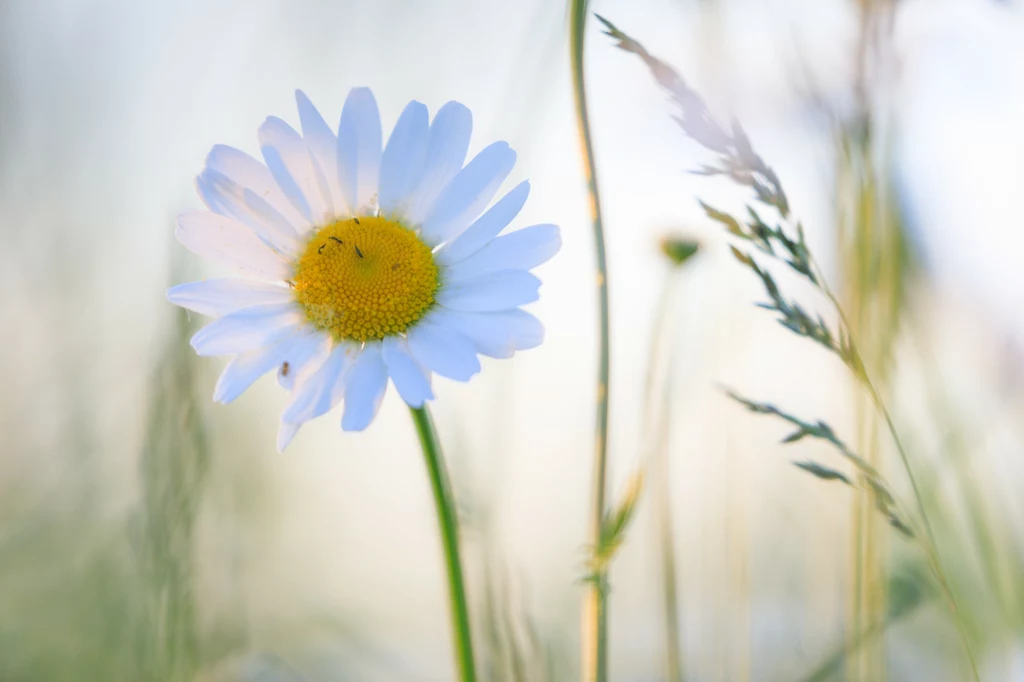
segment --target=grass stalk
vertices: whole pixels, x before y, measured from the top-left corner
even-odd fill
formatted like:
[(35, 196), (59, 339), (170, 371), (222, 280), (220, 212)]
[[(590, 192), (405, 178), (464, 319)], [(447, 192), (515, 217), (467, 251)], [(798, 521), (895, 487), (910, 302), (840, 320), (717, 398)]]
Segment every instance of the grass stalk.
[[(853, 116), (841, 120), (836, 136), (839, 161), (837, 197), (848, 196), (846, 215), (839, 215), (840, 259), (845, 260), (844, 284), (857, 334), (870, 328), (883, 330), (868, 339), (867, 358), (884, 383), (888, 384), (891, 354), (902, 306), (903, 257), (898, 222), (888, 200), (887, 176), (875, 166), (873, 150), (880, 133), (884, 141), (884, 126), (875, 125), (875, 90), (868, 75), (872, 66), (883, 69), (888, 60), (893, 3), (889, 0), (860, 0), (858, 35), (853, 86), (856, 107)], [(865, 629), (876, 629), (885, 620), (886, 604), (884, 552), (886, 536), (880, 519), (874, 514), (867, 497), (854, 496), (852, 514), (854, 549), (853, 613), (851, 637), (856, 637)], [(849, 679), (884, 682), (887, 676), (884, 635), (867, 639), (849, 659)], [(858, 448), (877, 471), (885, 470), (878, 438), (878, 414), (860, 392), (855, 397), (859, 428)]]
[[(590, 213), (595, 249), (596, 282), (599, 306), (597, 404), (592, 496), (590, 515), (590, 540), (593, 547), (600, 546), (605, 515), (607, 483), (607, 441), (609, 405), (609, 306), (604, 233), (586, 98), (584, 71), (584, 41), (588, 1), (584, 0), (570, 0), (570, 56), (577, 126), (581, 141), (581, 153), (590, 201)], [(586, 582), (581, 619), (581, 667), (583, 682), (604, 682), (607, 678), (607, 572), (603, 566)]]
[[(929, 566), (936, 578), (953, 618), (971, 669), (972, 679), (976, 682), (980, 682), (980, 676), (965, 622), (959, 608), (958, 603), (938, 554), (936, 538), (929, 518), (923, 496), (908, 455), (891, 415), (874, 384), (866, 367), (851, 333), (850, 347), (855, 357), (855, 365), (861, 369), (857, 374), (857, 378), (864, 387), (872, 403), (883, 420), (895, 446), (902, 466), (910, 483), (916, 506), (925, 534), (920, 544), (925, 554)], [(826, 280), (820, 276), (821, 270), (815, 262), (814, 267), (818, 273), (822, 291), (833, 305), (840, 317), (844, 327), (848, 330), (852, 328), (837, 298), (828, 285)], [(916, 537), (921, 537), (920, 533), (916, 533)]]
[(645, 433), (648, 439), (643, 446), (645, 465), (654, 475), (655, 537), (660, 571), (663, 625), (665, 630), (665, 670), (667, 682), (682, 682), (684, 674), (676, 574), (677, 568), (671, 499), (669, 443), (676, 359), (672, 313), (683, 268), (700, 249), (698, 242), (686, 239), (667, 238), (661, 241), (661, 249), (672, 265), (663, 282), (656, 307), (644, 394)]
[(456, 669), (460, 682), (476, 682), (476, 672), (470, 619), (460, 552), (457, 510), (452, 488), (434, 423), (426, 407), (410, 408), (421, 444), (429, 475), (442, 539), (448, 582)]
[[(677, 569), (669, 476), (670, 466), (668, 449), (669, 431), (669, 415), (671, 411), (673, 364), (671, 346), (666, 353), (664, 347), (670, 339), (671, 303), (676, 283), (678, 270), (674, 268), (667, 276), (659, 296), (645, 394), (646, 407), (645, 412), (649, 419), (648, 432), (652, 434), (653, 442), (650, 451), (650, 467), (654, 475), (655, 521), (662, 596), (662, 611), (665, 634), (665, 669), (667, 682), (683, 682), (683, 661), (680, 643), (681, 635), (676, 574)], [(664, 376), (661, 390), (656, 396), (655, 381), (658, 375)]]
[[(856, 326), (850, 332), (862, 338), (864, 330), (882, 329), (879, 333), (867, 337), (868, 346), (862, 350), (874, 372), (886, 386), (890, 372), (892, 352), (902, 306), (902, 283), (905, 260), (902, 255), (898, 220), (887, 202), (885, 177), (873, 164), (872, 149), (875, 129), (868, 114), (867, 88), (857, 87), (861, 97), (858, 115), (840, 125), (836, 133), (838, 163), (836, 195), (839, 199), (837, 254), (843, 265), (843, 286), (847, 310)], [(886, 612), (884, 551), (886, 536), (882, 522), (867, 496), (853, 496), (851, 513), (852, 567), (849, 636), (854, 638), (884, 621)], [(857, 449), (871, 467), (880, 472), (885, 469), (878, 437), (879, 416), (864, 392), (856, 384), (852, 387), (858, 426)], [(883, 682), (887, 678), (884, 636), (864, 641), (847, 660), (847, 679)], [(876, 45), (875, 32), (866, 33), (862, 26), (858, 63), (863, 71), (867, 44)], [(883, 260), (878, 253), (894, 254)]]

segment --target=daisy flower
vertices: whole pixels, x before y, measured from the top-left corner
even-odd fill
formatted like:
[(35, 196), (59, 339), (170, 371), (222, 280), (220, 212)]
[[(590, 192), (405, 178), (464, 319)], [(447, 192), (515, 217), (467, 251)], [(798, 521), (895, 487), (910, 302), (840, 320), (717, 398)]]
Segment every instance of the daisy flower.
[(521, 210), (529, 192), (529, 182), (522, 182), (491, 205), (493, 197), (513, 167), (517, 155), (504, 141), (490, 144), (464, 165), (473, 124), (469, 109), (455, 101), (445, 104), (430, 121), (426, 106), (413, 100), (403, 111), (385, 145), (376, 101), (369, 89), (356, 88), (348, 96), (335, 134), (303, 92), (296, 92), (301, 134), (279, 118), (269, 117), (258, 130), (262, 162), (234, 148), (217, 144), (210, 152), (195, 185), (209, 211), (189, 211), (177, 217), (176, 238), (193, 253), (234, 270), (236, 277), (185, 283), (167, 291), (171, 303), (216, 318), (191, 338), (192, 346), (200, 356), (232, 356), (215, 387), (214, 400), (229, 404), (264, 374), (276, 370), (280, 384), (290, 391), (278, 436), (278, 448), (283, 451), (303, 423), (324, 414), (343, 401), (342, 429), (364, 430), (375, 417), (390, 381), (406, 404), (417, 409), (433, 397), (432, 374), (464, 382), (481, 370), (479, 355), (504, 359), (542, 343), (543, 326), (521, 306), (537, 300), (540, 280), (529, 271), (554, 255), (560, 247), (559, 229), (552, 223), (530, 226), (499, 236)]

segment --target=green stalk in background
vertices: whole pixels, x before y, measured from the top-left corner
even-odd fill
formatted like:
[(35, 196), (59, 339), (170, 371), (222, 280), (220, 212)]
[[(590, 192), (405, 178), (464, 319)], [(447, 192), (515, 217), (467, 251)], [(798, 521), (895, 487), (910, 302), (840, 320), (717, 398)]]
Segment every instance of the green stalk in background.
[(669, 442), (669, 416), (671, 409), (673, 364), (670, 349), (664, 363), (662, 388), (659, 393), (660, 401), (655, 398), (654, 381), (658, 360), (666, 351), (661, 347), (667, 344), (672, 295), (675, 288), (677, 270), (673, 269), (666, 278), (660, 297), (650, 360), (647, 392), (645, 398), (648, 404), (645, 413), (649, 416), (654, 443), (650, 451), (650, 466), (655, 478), (654, 490), (657, 533), (657, 545), (660, 562), (666, 654), (666, 682), (683, 682), (683, 662), (680, 641), (681, 634), (676, 577), (677, 564), (675, 552), (669, 475), (670, 467), (668, 448)]
[(426, 407), (411, 410), (426, 461), (440, 527), (448, 579), (455, 658), (460, 682), (475, 682), (476, 676), (468, 603), (465, 587), (459, 545), (457, 509), (448, 474), (444, 462), (440, 444), (433, 421)]
[[(849, 199), (847, 208), (839, 214), (840, 259), (843, 264), (845, 309), (850, 310), (851, 334), (866, 341), (861, 353), (883, 392), (887, 394), (892, 370), (892, 355), (904, 301), (904, 280), (906, 276), (906, 246), (896, 208), (891, 199), (886, 171), (874, 169), (870, 128), (866, 123), (859, 138), (840, 132), (840, 160), (838, 195)], [(863, 630), (877, 629), (886, 617), (885, 574), (886, 536), (883, 523), (864, 496), (855, 496), (853, 505), (855, 591), (851, 596), (855, 615), (849, 635), (856, 639)], [(884, 474), (885, 464), (879, 440), (879, 417), (871, 401), (853, 386), (860, 429), (858, 449), (869, 463)], [(884, 637), (877, 637), (861, 648), (850, 663), (860, 671), (851, 678), (883, 682), (886, 676)]]
[[(837, 257), (842, 266), (844, 306), (852, 322), (851, 335), (863, 341), (860, 352), (883, 391), (887, 394), (892, 365), (892, 353), (905, 300), (906, 245), (898, 212), (894, 202), (888, 168), (888, 142), (885, 125), (877, 125), (877, 85), (869, 76), (872, 71), (884, 73), (891, 62), (891, 35), (894, 4), (891, 0), (859, 0), (859, 26), (853, 86), (856, 107), (852, 115), (838, 123), (835, 135), (837, 154)], [(887, 615), (886, 574), (887, 536), (884, 525), (865, 496), (853, 496), (851, 513), (852, 575), (850, 600), (851, 617), (848, 629), (852, 654), (847, 660), (847, 679), (884, 682), (887, 676), (884, 624)], [(879, 437), (879, 417), (872, 403), (854, 386), (854, 398), (858, 427), (858, 449), (870, 465), (884, 474), (885, 464)], [(880, 636), (861, 639), (863, 631), (878, 631)]]
[[(915, 355), (922, 360), (921, 375), (926, 385), (923, 392), (928, 398), (930, 421), (921, 427), (926, 434), (937, 433), (941, 436), (935, 467), (925, 471), (919, 482), (932, 516), (936, 533), (946, 546), (971, 547), (973, 551), (957, 551), (955, 560), (949, 561), (951, 582), (965, 592), (965, 619), (975, 640), (991, 648), (993, 642), (1014, 641), (1024, 629), (1024, 581), (1024, 562), (1011, 539), (1015, 531), (1006, 524), (1014, 522), (1015, 515), (1007, 506), (1007, 499), (986, 485), (998, 475), (992, 468), (992, 461), (981, 457), (977, 446), (985, 440), (983, 433), (991, 427), (985, 423), (972, 422), (961, 408), (964, 395), (961, 388), (948, 385), (943, 375), (945, 368), (936, 353), (934, 334), (920, 333), (927, 322), (918, 318), (909, 324)], [(914, 439), (919, 442), (924, 439), (919, 432)]]
[(185, 682), (194, 679), (201, 667), (202, 644), (198, 630), (197, 605), (195, 595), (195, 536), (210, 465), (209, 442), (196, 396), (197, 363), (186, 341), (194, 332), (185, 311), (175, 312), (175, 332), (170, 338), (150, 380), (149, 406), (140, 469), (142, 492), (139, 509), (131, 524), (133, 546), (143, 579), (146, 623), (142, 662), (145, 678), (165, 682)]
[[(862, 164), (847, 160), (849, 167), (841, 170), (839, 193), (855, 194), (851, 215), (839, 217), (841, 258), (845, 258), (844, 279), (846, 299), (855, 335), (866, 340), (865, 354), (884, 388), (888, 385), (891, 351), (898, 323), (898, 307), (886, 308), (886, 304), (897, 298), (889, 286), (895, 278), (884, 276), (900, 259), (896, 250), (885, 251), (897, 255), (878, 263), (888, 271), (867, 278), (867, 271), (872, 269), (867, 261), (877, 253), (873, 248), (849, 248), (849, 242), (870, 242), (887, 238), (894, 226), (882, 213), (877, 200), (878, 179), (870, 167), (870, 151), (860, 148)], [(884, 522), (874, 511), (868, 497), (853, 495), (851, 520), (853, 560), (850, 602), (853, 615), (848, 632), (851, 642), (857, 641), (864, 630), (879, 631), (886, 616), (885, 573), (886, 536)], [(879, 441), (878, 418), (873, 406), (855, 384), (852, 388), (859, 428), (857, 449), (871, 466), (884, 473), (885, 467)], [(848, 661), (848, 679), (882, 682), (886, 679), (885, 637), (879, 636), (865, 639)], [(886, 324), (872, 324), (875, 318), (892, 312)], [(875, 334), (862, 333), (868, 329), (877, 330)]]
[[(851, 336), (849, 341), (855, 364), (860, 370), (854, 374), (867, 392), (872, 403), (883, 420), (891, 437), (910, 485), (915, 503), (925, 534), (920, 544), (926, 559), (938, 583), (954, 621), (969, 664), (972, 679), (979, 682), (981, 678), (964, 618), (959, 608), (958, 601), (941, 560), (935, 534), (930, 521), (923, 495), (909, 457), (890, 413), (865, 367), (864, 360)], [(852, 328), (837, 298), (824, 281), (820, 279), (822, 291), (832, 303), (846, 329)], [(815, 262), (814, 269), (820, 273), (820, 268)], [(914, 533), (914, 537), (920, 537), (920, 533)]]
[[(670, 422), (675, 367), (674, 336), (671, 323), (676, 318), (671, 314), (679, 277), (684, 265), (700, 249), (696, 242), (673, 238), (662, 241), (662, 250), (673, 265), (664, 281), (657, 306), (645, 391), (645, 433), (649, 434), (653, 442), (643, 449), (655, 478), (654, 488), (656, 523), (656, 542), (660, 566), (666, 653), (665, 668), (667, 682), (683, 682), (684, 676), (676, 571), (677, 567), (671, 506), (669, 446)], [(660, 376), (661, 380), (660, 391), (654, 386)]]
[[(590, 539), (594, 549), (602, 544), (605, 514), (607, 481), (607, 442), (609, 401), (609, 308), (604, 233), (586, 99), (584, 72), (584, 40), (588, 1), (584, 0), (570, 0), (570, 55), (577, 123), (581, 139), (581, 152), (590, 200), (590, 208), (595, 248), (596, 281), (599, 304), (599, 353), (596, 425), (592, 501), (590, 517)], [(582, 679), (586, 682), (604, 682), (607, 678), (607, 567), (601, 566), (587, 579), (581, 618), (581, 653)]]

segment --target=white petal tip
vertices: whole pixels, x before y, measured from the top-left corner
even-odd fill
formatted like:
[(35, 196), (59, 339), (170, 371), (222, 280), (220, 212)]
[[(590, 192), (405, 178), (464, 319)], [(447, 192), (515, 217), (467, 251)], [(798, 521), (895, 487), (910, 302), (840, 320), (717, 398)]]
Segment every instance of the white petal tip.
[(346, 432), (363, 432), (369, 425), (370, 421), (361, 420), (357, 421), (354, 419), (347, 419), (343, 417), (341, 423), (342, 430)]
[(211, 353), (207, 347), (208, 335), (203, 333), (204, 327), (197, 332), (190, 340), (190, 344), (198, 356), (203, 357), (212, 357), (218, 354), (216, 353)]
[(470, 109), (460, 102), (451, 99), (442, 106), (438, 113), (443, 110), (451, 112), (456, 112), (471, 119), (472, 117), (472, 113)]
[(301, 424), (295, 424), (282, 421), (279, 427), (276, 446), (279, 453), (283, 453), (290, 444), (301, 427)]
[(423, 407), (427, 400), (433, 399), (433, 395), (429, 395), (422, 399), (418, 400), (410, 401), (403, 398), (403, 400), (410, 408), (419, 409)]
[(175, 286), (167, 290), (165, 294), (167, 300), (172, 304), (188, 310), (193, 309), (188, 306), (190, 300), (189, 291), (194, 283), (189, 283)]
[(238, 396), (240, 394), (231, 395), (227, 386), (221, 384), (223, 383), (219, 382), (215, 387), (213, 397), (213, 401), (219, 404), (227, 405), (234, 401)]
[(455, 377), (448, 377), (452, 379), (452, 380), (457, 381), (464, 383), (467, 383), (483, 370), (479, 362), (479, 359), (477, 359), (477, 363), (475, 369), (461, 376)]

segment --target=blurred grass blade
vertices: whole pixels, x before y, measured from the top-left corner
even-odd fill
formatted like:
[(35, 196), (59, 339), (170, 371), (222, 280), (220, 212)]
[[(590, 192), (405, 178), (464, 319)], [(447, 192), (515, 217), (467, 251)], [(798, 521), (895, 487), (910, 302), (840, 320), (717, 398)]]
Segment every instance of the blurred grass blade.
[(143, 578), (149, 627), (143, 658), (147, 679), (177, 682), (192, 681), (200, 666), (200, 647), (198, 634), (193, 570), (196, 562), (194, 534), (210, 459), (208, 441), (196, 395), (196, 359), (187, 341), (193, 331), (184, 310), (174, 310), (174, 332), (166, 340), (163, 354), (151, 377), (149, 404), (141, 462), (142, 492), (141, 507), (134, 521), (134, 547)]

